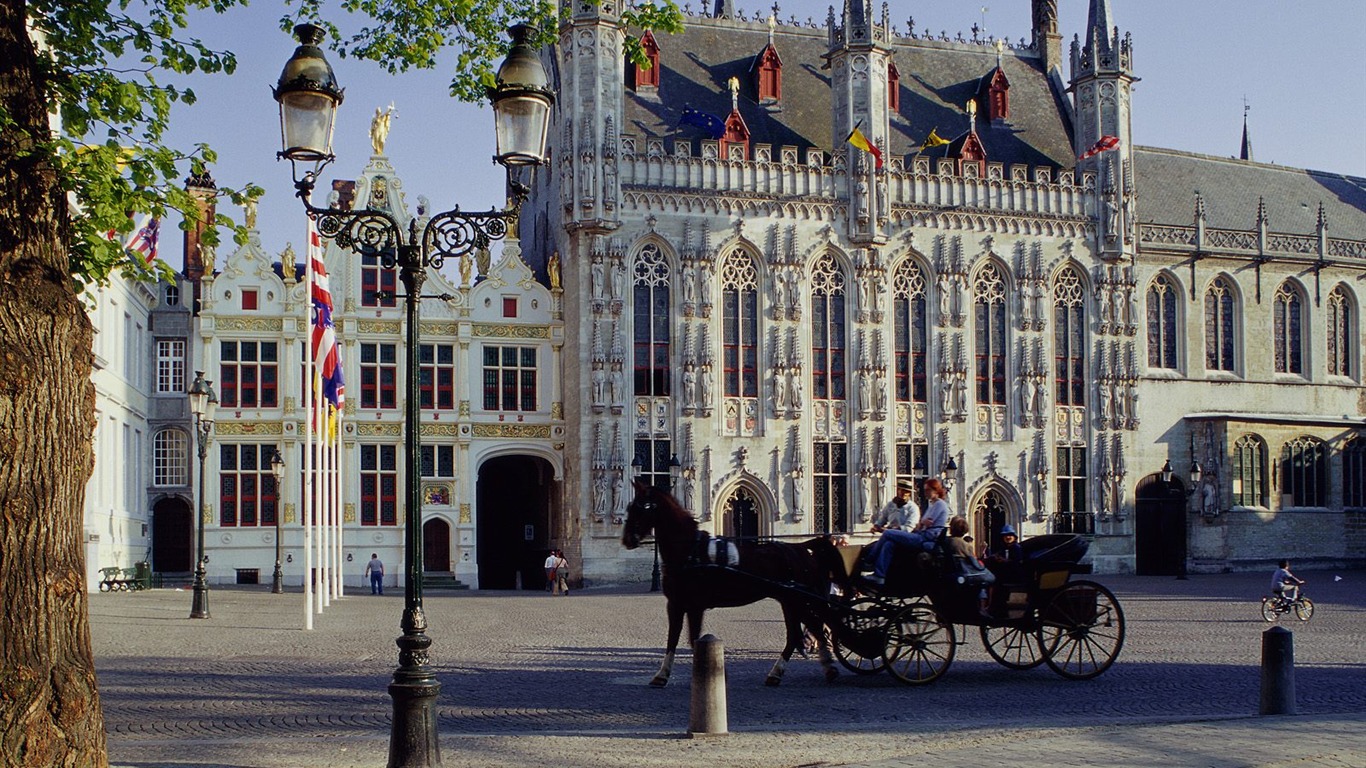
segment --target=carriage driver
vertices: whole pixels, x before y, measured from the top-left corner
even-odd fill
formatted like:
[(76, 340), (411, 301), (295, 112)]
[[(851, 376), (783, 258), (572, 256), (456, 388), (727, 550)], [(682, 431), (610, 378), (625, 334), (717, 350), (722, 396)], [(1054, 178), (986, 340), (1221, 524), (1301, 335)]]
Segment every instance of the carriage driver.
[[(879, 549), (891, 546), (889, 540), (915, 529), (920, 521), (921, 513), (919, 507), (911, 498), (914, 486), (909, 479), (898, 479), (895, 497), (890, 501), (873, 517), (871, 529), (873, 533), (879, 533), (883, 535), (870, 545), (865, 555), (870, 562), (876, 563), (880, 560)], [(880, 578), (885, 574), (877, 573)]]

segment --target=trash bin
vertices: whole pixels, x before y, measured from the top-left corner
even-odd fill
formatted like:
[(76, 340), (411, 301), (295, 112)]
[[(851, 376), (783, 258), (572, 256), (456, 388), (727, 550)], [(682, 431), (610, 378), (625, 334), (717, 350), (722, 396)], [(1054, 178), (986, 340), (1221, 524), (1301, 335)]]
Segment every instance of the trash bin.
[(149, 589), (151, 587), (152, 571), (149, 562), (145, 561), (135, 562), (134, 577), (133, 576), (134, 583), (133, 588), (137, 590)]

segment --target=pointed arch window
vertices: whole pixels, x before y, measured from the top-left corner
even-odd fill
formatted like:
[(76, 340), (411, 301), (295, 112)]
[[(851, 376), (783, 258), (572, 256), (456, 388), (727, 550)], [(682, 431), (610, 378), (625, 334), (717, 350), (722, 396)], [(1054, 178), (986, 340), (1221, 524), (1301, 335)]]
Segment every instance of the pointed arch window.
[(1366, 434), (1359, 433), (1347, 442), (1342, 451), (1344, 468), (1343, 475), (1343, 504), (1346, 509), (1366, 509)]
[(1205, 343), (1206, 369), (1233, 372), (1235, 368), (1235, 332), (1236, 324), (1234, 294), (1232, 287), (1227, 279), (1220, 277), (1214, 280), (1205, 294)]
[(628, 62), (628, 66), (633, 75), (635, 90), (658, 88), (660, 84), (660, 51), (657, 41), (652, 33), (647, 30), (642, 36), (640, 42), (641, 49), (648, 61), (648, 66), (631, 62)]
[(846, 314), (845, 277), (832, 255), (826, 252), (812, 267), (811, 323), (812, 397), (818, 399), (843, 399), (847, 396), (846, 377)]
[(671, 383), (670, 350), (671, 338), (670, 315), (670, 284), (671, 272), (667, 261), (656, 244), (647, 244), (641, 248), (634, 261), (633, 304), (633, 391), (636, 396), (669, 396)]
[(742, 248), (735, 248), (723, 260), (720, 273), (722, 289), (723, 377), (724, 394), (728, 397), (758, 397), (758, 271), (751, 256)]
[(1170, 277), (1160, 273), (1151, 283), (1148, 291), (1146, 313), (1147, 329), (1148, 366), (1152, 368), (1168, 369), (1173, 370), (1177, 369), (1177, 300), (1179, 293), (1176, 286)]
[(923, 403), (927, 401), (928, 332), (926, 286), (924, 275), (919, 266), (907, 259), (898, 268), (893, 277), (894, 353), (896, 401)]
[(1056, 405), (1081, 406), (1085, 405), (1086, 378), (1085, 373), (1085, 312), (1083, 282), (1075, 269), (1069, 267), (1058, 276), (1053, 286), (1054, 324), (1054, 372)]
[(1327, 300), (1326, 327), (1327, 345), (1327, 371), (1329, 375), (1351, 377), (1355, 375), (1354, 356), (1354, 334), (1355, 320), (1351, 301), (1344, 287), (1340, 285), (1331, 290)]
[(1273, 302), (1273, 335), (1275, 371), (1278, 373), (1303, 374), (1303, 303), (1300, 293), (1287, 281), (1277, 289)]
[(759, 103), (767, 105), (781, 101), (782, 95), (782, 62), (773, 44), (769, 43), (759, 55), (756, 64), (756, 87)]
[(1322, 507), (1326, 505), (1326, 484), (1327, 457), (1323, 442), (1312, 437), (1304, 436), (1287, 442), (1281, 452), (1281, 492), (1291, 507)]
[(1258, 435), (1248, 434), (1240, 437), (1234, 442), (1232, 480), (1233, 505), (1237, 506), (1250, 507), (1268, 507), (1266, 464), (1266, 444)]
[(978, 404), (1004, 405), (1006, 400), (1006, 284), (998, 267), (994, 264), (987, 264), (978, 272), (974, 285), (975, 329), (976, 396)]

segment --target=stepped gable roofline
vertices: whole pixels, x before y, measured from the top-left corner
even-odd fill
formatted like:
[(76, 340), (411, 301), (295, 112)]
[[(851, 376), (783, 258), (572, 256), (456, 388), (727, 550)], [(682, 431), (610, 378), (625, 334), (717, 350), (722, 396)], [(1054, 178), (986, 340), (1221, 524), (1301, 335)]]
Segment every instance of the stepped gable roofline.
[(1160, 148), (1138, 146), (1134, 148), (1135, 181), (1141, 200), (1139, 211), (1141, 222), (1172, 226), (1193, 226), (1196, 192), (1204, 198), (1207, 228), (1247, 231), (1256, 230), (1259, 201), (1265, 203), (1270, 232), (1306, 235), (1316, 234), (1318, 210), (1321, 203), (1327, 220), (1327, 236), (1333, 239), (1366, 241), (1366, 179), (1347, 175)]
[[(682, 32), (671, 36), (660, 58), (659, 98), (645, 98), (626, 88), (622, 133), (637, 136), (644, 142), (653, 138), (693, 140), (696, 134), (675, 130), (679, 112), (685, 105), (717, 115), (728, 114), (726, 83), (733, 76), (745, 81), (756, 50), (764, 50), (771, 32), (765, 19), (750, 21), (688, 16)], [(982, 74), (995, 67), (997, 52), (991, 45), (896, 37), (888, 44), (900, 70), (901, 104), (881, 147), (888, 158), (914, 154), (931, 129), (961, 125), (963, 103), (977, 95)], [(783, 110), (758, 114), (742, 105), (752, 145), (796, 146), (804, 157), (812, 147), (831, 154), (844, 138), (832, 136), (830, 70), (825, 68), (829, 52), (825, 29), (781, 24), (773, 29), (774, 44), (783, 50)], [(1001, 65), (1012, 86), (1009, 124), (980, 135), (988, 157), (1003, 164), (1070, 169), (1076, 164), (1064, 95), (1056, 91), (1037, 53), (1008, 48), (1001, 57)], [(754, 103), (747, 92), (741, 99)]]

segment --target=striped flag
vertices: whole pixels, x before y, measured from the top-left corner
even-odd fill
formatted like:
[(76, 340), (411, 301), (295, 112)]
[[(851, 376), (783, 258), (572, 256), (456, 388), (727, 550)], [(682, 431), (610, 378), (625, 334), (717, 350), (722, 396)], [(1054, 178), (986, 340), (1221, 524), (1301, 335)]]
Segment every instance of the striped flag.
[(159, 230), (159, 220), (144, 214), (142, 225), (136, 230), (125, 244), (125, 248), (143, 255), (145, 262), (149, 264), (157, 258), (158, 252)]
[(1103, 135), (1094, 145), (1079, 156), (1079, 160), (1084, 160), (1103, 152), (1115, 149), (1119, 143), (1119, 139), (1111, 135)]
[(329, 281), (324, 262), (320, 237), (313, 221), (310, 217), (308, 233), (308, 251), (309, 267), (312, 273), (312, 294), (313, 316), (311, 334), (311, 354), (319, 369), (318, 374), (321, 380), (323, 397), (338, 411), (344, 410), (344, 383), (342, 366), (332, 317), (334, 308)]
[(846, 142), (872, 155), (875, 159), (875, 167), (880, 170), (883, 166), (883, 159), (880, 151), (860, 130), (861, 121), (853, 129), (846, 139)]

